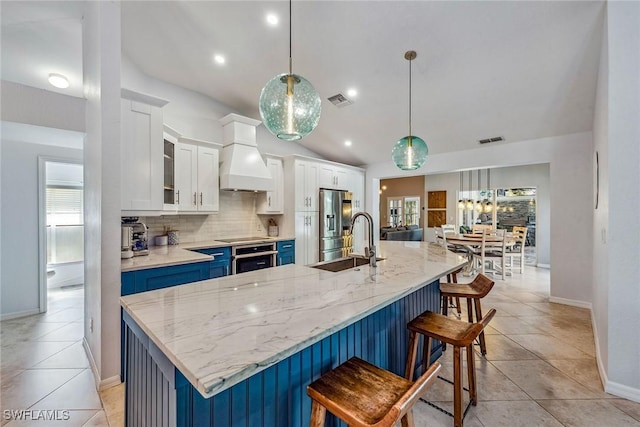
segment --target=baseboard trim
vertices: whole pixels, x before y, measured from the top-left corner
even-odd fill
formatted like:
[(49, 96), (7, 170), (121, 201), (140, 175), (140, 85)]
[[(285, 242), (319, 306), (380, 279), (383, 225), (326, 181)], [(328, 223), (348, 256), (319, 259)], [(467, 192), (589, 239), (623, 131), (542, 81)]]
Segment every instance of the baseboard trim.
[(536, 267), (541, 268), (550, 269), (550, 264), (537, 263)]
[(576, 300), (550, 296), (549, 298), (549, 302), (562, 304), (592, 310), (592, 304), (589, 302), (578, 300)]
[(96, 385), (96, 389), (99, 390), (100, 378), (100, 374), (95, 361), (89, 345), (87, 341), (85, 336), (82, 342), (88, 359), (90, 364), (91, 370), (93, 374), (95, 383)]
[(607, 393), (640, 403), (640, 389), (635, 388), (631, 387), (608, 380), (607, 380), (604, 388)]
[(597, 330), (597, 326), (593, 310), (591, 310), (591, 319), (592, 329), (594, 337), (594, 343), (596, 354), (596, 362), (598, 370), (600, 375), (600, 379), (604, 389), (606, 389), (606, 385), (608, 381), (606, 371), (603, 365), (602, 360), (600, 349), (599, 336)]
[(121, 383), (119, 375), (114, 376), (107, 378), (103, 380), (100, 378), (100, 374), (87, 341), (84, 337), (82, 342), (90, 364), (91, 370), (93, 374), (97, 390), (100, 391), (119, 385)]
[(24, 317), (33, 315), (37, 314), (41, 314), (39, 308), (36, 309), (28, 310), (6, 314), (0, 315), (0, 320), (4, 321), (5, 320), (9, 320)]

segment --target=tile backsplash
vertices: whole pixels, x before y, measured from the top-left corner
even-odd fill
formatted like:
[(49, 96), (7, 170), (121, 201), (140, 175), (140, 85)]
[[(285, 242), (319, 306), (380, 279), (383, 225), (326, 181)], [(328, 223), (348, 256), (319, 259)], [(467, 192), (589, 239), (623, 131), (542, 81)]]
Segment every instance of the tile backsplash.
[[(257, 216), (256, 211), (256, 193), (220, 191), (220, 206), (219, 213), (206, 215), (191, 214), (179, 215), (168, 215), (156, 217), (140, 217), (140, 221), (148, 225), (148, 241), (153, 245), (156, 236), (164, 235), (167, 228), (179, 231), (179, 243), (187, 243), (224, 238), (255, 235), (262, 236), (267, 236), (268, 216)], [(277, 215), (273, 217), (278, 221)]]

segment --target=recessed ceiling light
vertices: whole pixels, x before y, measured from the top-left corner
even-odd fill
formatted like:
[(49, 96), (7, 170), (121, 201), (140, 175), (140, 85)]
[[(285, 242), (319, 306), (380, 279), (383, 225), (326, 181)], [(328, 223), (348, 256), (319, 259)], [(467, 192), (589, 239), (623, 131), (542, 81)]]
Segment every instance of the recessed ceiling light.
[(274, 14), (270, 13), (271, 14), (267, 14), (266, 18), (266, 22), (271, 26), (275, 26), (278, 24), (279, 20), (278, 16)]
[(350, 146), (352, 145), (352, 141), (351, 140), (347, 140), (344, 142), (345, 146)]
[(221, 65), (225, 63), (226, 61), (225, 57), (219, 54), (215, 54), (217, 55), (214, 55), (214, 60), (216, 63)]
[(70, 85), (69, 80), (64, 76), (60, 74), (52, 73), (50, 73), (48, 79), (49, 83), (55, 87), (63, 89), (68, 88)]
[(348, 89), (347, 94), (349, 97), (353, 97), (357, 96), (358, 93), (356, 89)]

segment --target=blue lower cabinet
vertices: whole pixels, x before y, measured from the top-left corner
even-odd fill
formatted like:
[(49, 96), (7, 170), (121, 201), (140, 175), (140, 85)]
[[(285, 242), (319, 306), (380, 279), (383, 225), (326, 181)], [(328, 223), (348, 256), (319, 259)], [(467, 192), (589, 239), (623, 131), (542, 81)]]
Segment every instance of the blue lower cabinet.
[[(125, 272), (121, 272), (121, 295), (124, 296), (147, 291), (175, 286), (188, 283), (209, 279), (210, 273), (210, 261), (193, 263)], [(123, 374), (125, 366), (124, 354), (125, 344), (124, 323), (121, 321), (121, 381), (123, 378)]]
[(208, 248), (195, 250), (196, 252), (213, 256), (213, 260), (210, 261), (210, 272), (209, 277), (210, 279), (227, 276), (231, 274), (231, 247), (221, 247), (219, 248)]
[(277, 241), (277, 252), (278, 250), (277, 259), (277, 264), (278, 266), (282, 265), (293, 264), (295, 263), (295, 240)]

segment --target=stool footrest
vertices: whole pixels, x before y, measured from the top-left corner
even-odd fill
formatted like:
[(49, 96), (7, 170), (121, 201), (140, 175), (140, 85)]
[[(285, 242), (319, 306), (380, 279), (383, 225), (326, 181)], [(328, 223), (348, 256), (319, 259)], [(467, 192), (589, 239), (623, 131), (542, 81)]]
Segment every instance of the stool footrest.
[[(448, 379), (441, 376), (438, 376), (438, 379), (442, 380), (452, 385), (454, 385), (454, 382)], [(463, 387), (463, 390), (469, 392), (469, 389), (465, 387)]]
[[(453, 418), (454, 416), (452, 413), (433, 403), (423, 398), (420, 398), (419, 400), (438, 410), (443, 413)], [(462, 419), (463, 421), (471, 405), (470, 401), (466, 406), (464, 412), (463, 410)]]

